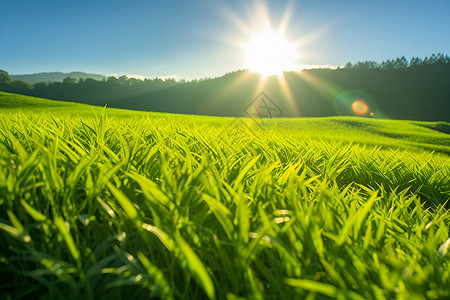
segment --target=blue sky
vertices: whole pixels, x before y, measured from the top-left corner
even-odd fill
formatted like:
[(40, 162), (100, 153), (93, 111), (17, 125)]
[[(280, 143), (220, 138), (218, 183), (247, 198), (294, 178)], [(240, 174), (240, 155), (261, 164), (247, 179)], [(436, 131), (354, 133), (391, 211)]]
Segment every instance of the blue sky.
[(242, 51), (239, 45), (249, 39), (249, 32), (244, 32), (238, 23), (246, 25), (255, 30), (256, 9), (257, 5), (265, 5), (269, 14), (271, 23), (276, 29), (287, 10), (291, 15), (286, 35), (293, 40), (302, 40), (298, 65), (337, 65), (342, 65), (349, 61), (370, 60), (380, 61), (401, 56), (427, 56), (438, 52), (450, 54), (450, 0), (438, 1), (348, 1), (326, 0), (304, 1), (235, 1), (213, 0), (169, 1), (138, 0), (132, 1), (101, 0), (97, 1), (33, 1), (1, 0), (0, 5), (0, 68), (14, 74), (56, 71), (83, 71), (109, 75), (133, 74), (147, 77), (170, 76), (187, 79), (218, 76), (245, 67)]

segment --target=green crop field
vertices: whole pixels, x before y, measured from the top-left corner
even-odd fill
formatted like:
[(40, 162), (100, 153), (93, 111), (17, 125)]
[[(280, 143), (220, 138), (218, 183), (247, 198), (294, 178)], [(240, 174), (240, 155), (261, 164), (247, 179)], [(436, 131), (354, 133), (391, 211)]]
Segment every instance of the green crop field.
[(257, 120), (149, 113), (109, 109), (0, 93), (0, 299), (38, 298), (49, 299), (148, 299), (441, 299), (450, 297), (450, 209), (450, 140), (449, 123), (382, 120), (348, 117)]

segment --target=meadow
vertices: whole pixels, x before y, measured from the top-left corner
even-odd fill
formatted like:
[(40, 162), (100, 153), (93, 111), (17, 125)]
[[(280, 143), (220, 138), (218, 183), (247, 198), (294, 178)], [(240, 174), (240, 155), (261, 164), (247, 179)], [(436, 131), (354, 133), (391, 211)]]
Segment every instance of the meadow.
[(450, 297), (450, 206), (450, 146), (449, 123), (388, 120), (348, 117), (259, 120), (153, 113), (94, 107), (66, 102), (52, 101), (0, 92), (0, 299), (38, 298), (53, 299), (148, 299), (440, 299)]

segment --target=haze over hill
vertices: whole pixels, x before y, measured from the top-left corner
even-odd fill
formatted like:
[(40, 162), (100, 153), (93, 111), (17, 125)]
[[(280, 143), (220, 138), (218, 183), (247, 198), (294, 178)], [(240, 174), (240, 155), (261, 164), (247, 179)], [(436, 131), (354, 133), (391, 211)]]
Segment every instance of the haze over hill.
[(102, 80), (108, 77), (100, 74), (87, 73), (83, 72), (78, 72), (74, 71), (69, 73), (59, 72), (46, 72), (30, 74), (13, 74), (9, 76), (15, 80), (22, 80), (34, 84), (34, 83), (45, 82), (47, 83), (52, 82), (62, 82), (65, 78), (70, 77), (77, 79), (82, 79), (91, 78), (97, 80)]

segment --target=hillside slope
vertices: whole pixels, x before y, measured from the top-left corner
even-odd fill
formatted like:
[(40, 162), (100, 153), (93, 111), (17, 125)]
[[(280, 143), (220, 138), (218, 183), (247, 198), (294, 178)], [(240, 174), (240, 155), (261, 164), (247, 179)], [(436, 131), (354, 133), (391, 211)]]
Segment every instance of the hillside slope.
[(246, 116), (246, 108), (263, 92), (270, 101), (278, 106), (280, 112), (277, 116), (294, 117), (352, 116), (356, 114), (351, 105), (358, 100), (363, 101), (367, 107), (359, 113), (365, 116), (377, 118), (429, 121), (450, 121), (450, 86), (448, 81), (450, 77), (450, 64), (434, 64), (391, 70), (373, 69), (305, 70), (298, 72), (285, 72), (282, 77), (273, 76), (264, 79), (256, 73), (248, 71), (237, 71), (218, 78), (204, 80), (197, 82), (182, 82), (155, 80), (140, 81), (136, 79), (111, 79), (101, 81), (91, 80), (37, 85), (32, 89), (20, 91), (12, 89), (4, 91), (15, 92), (52, 99), (78, 102), (95, 105), (138, 110), (202, 115), (239, 117)]
[[(52, 106), (45, 100), (14, 96), (18, 108), (0, 108), (0, 270), (1, 278), (0, 299), (67, 299), (67, 294), (74, 299), (309, 299), (448, 299), (450, 295), (450, 242), (448, 229), (450, 225), (450, 157), (434, 150), (449, 151), (449, 135), (434, 129), (448, 128), (448, 123), (410, 122), (349, 117), (280, 119), (231, 118), (151, 113), (97, 108), (82, 105)], [(44, 109), (37, 111), (40, 102)]]
[(196, 83), (190, 83), (108, 101), (109, 106), (122, 108), (168, 112), (222, 116), (245, 116), (245, 108), (262, 92), (278, 105), (284, 117), (303, 117), (348, 116), (354, 115), (351, 105), (355, 100), (363, 100), (369, 106), (365, 116), (372, 115), (376, 118), (399, 119), (430, 121), (450, 121), (450, 86), (448, 82), (450, 75), (450, 65), (433, 65), (428, 66), (395, 70), (304, 70), (300, 72), (285, 72), (282, 78), (273, 76), (263, 80), (258, 74), (247, 71), (236, 72), (225, 76)]
[(221, 135), (244, 131), (256, 135), (276, 135), (289, 136), (296, 138), (331, 140), (371, 146), (378, 146), (393, 149), (413, 149), (423, 151), (435, 151), (450, 154), (450, 124), (446, 122), (429, 122), (377, 119), (358, 117), (291, 118), (247, 118), (215, 117), (205, 116), (148, 112), (109, 108), (105, 110), (101, 107), (62, 101), (57, 101), (8, 93), (0, 92), (0, 113), (12, 113), (16, 112), (31, 113), (47, 113), (71, 116), (80, 114), (94, 117), (105, 112), (109, 117), (122, 118), (155, 118), (163, 122), (175, 122), (181, 126), (189, 125), (213, 127), (220, 130)]
[[(103, 107), (67, 101), (60, 101), (41, 98), (5, 92), (0, 92), (0, 113), (19, 113), (40, 114), (45, 113), (69, 115), (93, 115), (102, 113)], [(108, 112), (117, 116), (125, 116), (130, 115), (137, 116), (141, 114), (141, 112), (135, 111), (131, 111), (122, 109), (108, 108)], [(159, 115), (156, 112), (155, 115)]]

